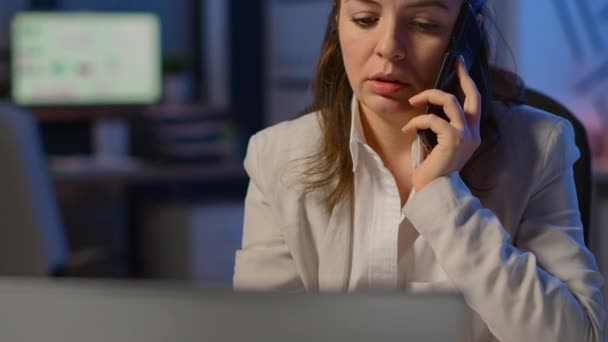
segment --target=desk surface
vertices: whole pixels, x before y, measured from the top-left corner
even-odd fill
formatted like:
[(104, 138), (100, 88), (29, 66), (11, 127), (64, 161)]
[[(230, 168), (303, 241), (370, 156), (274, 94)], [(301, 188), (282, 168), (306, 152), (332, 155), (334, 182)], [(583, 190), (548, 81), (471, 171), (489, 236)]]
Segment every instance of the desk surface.
[[(109, 180), (121, 180), (131, 183), (139, 184), (165, 182), (170, 182), (176, 180), (181, 180), (185, 181), (206, 179), (211, 180), (217, 179), (222, 180), (232, 179), (241, 180), (248, 178), (241, 160), (225, 160), (217, 162), (206, 162), (175, 164), (152, 163), (139, 161), (132, 159), (121, 159), (105, 160), (86, 158), (51, 158), (50, 168), (54, 180), (60, 182), (79, 182)], [(608, 184), (608, 159), (606, 160), (594, 161), (593, 170), (593, 180), (596, 185)]]
[(55, 182), (78, 182), (121, 181), (133, 184), (162, 183), (166, 182), (211, 180), (244, 180), (248, 179), (241, 160), (227, 160), (215, 162), (203, 162), (183, 164), (168, 164), (143, 162), (132, 159), (105, 159), (107, 160), (80, 158), (51, 158), (50, 165), (51, 173)]

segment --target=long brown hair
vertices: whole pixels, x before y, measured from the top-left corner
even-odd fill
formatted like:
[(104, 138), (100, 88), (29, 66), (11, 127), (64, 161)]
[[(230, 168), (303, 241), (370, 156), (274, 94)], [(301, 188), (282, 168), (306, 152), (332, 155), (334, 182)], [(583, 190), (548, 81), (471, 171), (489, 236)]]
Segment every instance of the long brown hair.
[[(303, 181), (306, 190), (313, 190), (329, 186), (325, 202), (326, 209), (330, 212), (337, 203), (346, 196), (351, 196), (353, 192), (353, 165), (350, 153), (349, 144), (351, 121), (351, 104), (353, 93), (344, 67), (338, 33), (338, 18), (341, 0), (334, 0), (334, 5), (329, 17), (325, 36), (317, 66), (314, 84), (314, 100), (311, 110), (319, 112), (319, 123), (322, 131), (320, 143), (316, 152), (305, 159), (306, 168), (303, 174)], [(480, 127), (482, 144), (460, 174), (466, 174), (467, 166), (484, 152), (491, 149), (499, 139), (499, 134), (496, 118), (488, 109), (490, 100), (498, 100), (507, 103), (522, 103), (524, 82), (514, 73), (489, 65), (489, 45), (487, 23), (488, 11), (482, 7), (481, 12), (484, 19), (483, 30), (483, 42), (470, 73), (477, 86), (482, 99), (482, 113)], [(463, 177), (466, 184), (471, 186), (470, 182)]]

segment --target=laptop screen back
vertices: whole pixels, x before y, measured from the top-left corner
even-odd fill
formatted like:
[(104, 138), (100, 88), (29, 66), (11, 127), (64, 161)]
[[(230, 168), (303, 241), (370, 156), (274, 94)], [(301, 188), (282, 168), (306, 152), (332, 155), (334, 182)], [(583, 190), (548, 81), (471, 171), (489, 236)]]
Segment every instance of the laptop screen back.
[(464, 301), (457, 295), (410, 295), (401, 293), (359, 294), (234, 293), (230, 291), (203, 289), (176, 283), (142, 283), (89, 281), (85, 282), (0, 280), (0, 324), (10, 329), (0, 328), (0, 341), (45, 341), (52, 342), (81, 341), (99, 342), (114, 341), (152, 342), (159, 341), (266, 341), (328, 341), (343, 342), (374, 341), (455, 341), (459, 339), (464, 318)]

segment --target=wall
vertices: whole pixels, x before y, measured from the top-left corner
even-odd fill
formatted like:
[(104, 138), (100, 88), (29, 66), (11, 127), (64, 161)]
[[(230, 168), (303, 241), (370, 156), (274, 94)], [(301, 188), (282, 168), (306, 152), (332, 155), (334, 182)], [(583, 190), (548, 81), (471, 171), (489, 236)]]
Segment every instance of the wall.
[(267, 21), (265, 29), (267, 46), (265, 59), (266, 65), (265, 90), (266, 102), (265, 125), (269, 125), (285, 120), (294, 118), (312, 104), (311, 83), (325, 30), (328, 15), (331, 8), (331, 2), (324, 0), (295, 1), (273, 0), (265, 0), (265, 8)]
[(515, 51), (518, 63), (518, 71), (529, 86), (547, 93), (565, 104), (581, 119), (588, 129), (594, 156), (606, 158), (608, 154), (608, 140), (601, 138), (608, 127), (608, 100), (604, 97), (608, 90), (608, 0), (579, 0), (575, 1), (555, 0), (538, 0), (532, 1), (520, 0), (514, 1), (516, 26), (512, 28), (510, 39)]
[(8, 53), (9, 43), (10, 21), (12, 17), (17, 11), (25, 9), (29, 5), (29, 1), (23, 0), (2, 0), (0, 3), (0, 98), (7, 96), (7, 86), (9, 74), (8, 63), (9, 57)]
[(10, 23), (10, 19), (14, 13), (25, 8), (29, 5), (29, 1), (25, 0), (5, 0), (0, 2), (0, 49), (6, 49), (8, 46), (8, 40)]

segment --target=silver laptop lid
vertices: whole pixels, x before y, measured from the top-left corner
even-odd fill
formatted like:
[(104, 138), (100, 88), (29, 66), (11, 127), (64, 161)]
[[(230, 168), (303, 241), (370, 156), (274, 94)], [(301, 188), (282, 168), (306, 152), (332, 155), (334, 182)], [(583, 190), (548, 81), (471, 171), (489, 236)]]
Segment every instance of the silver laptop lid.
[(356, 342), (361, 341), (454, 341), (460, 339), (465, 310), (463, 300), (455, 295), (416, 295), (380, 293), (352, 294), (256, 293), (236, 293), (226, 290), (201, 289), (187, 284), (169, 283), (45, 280), (0, 279), (0, 341), (35, 341), (58, 342), (85, 341), (92, 342), (125, 341), (144, 342), (167, 341), (334, 341)]

